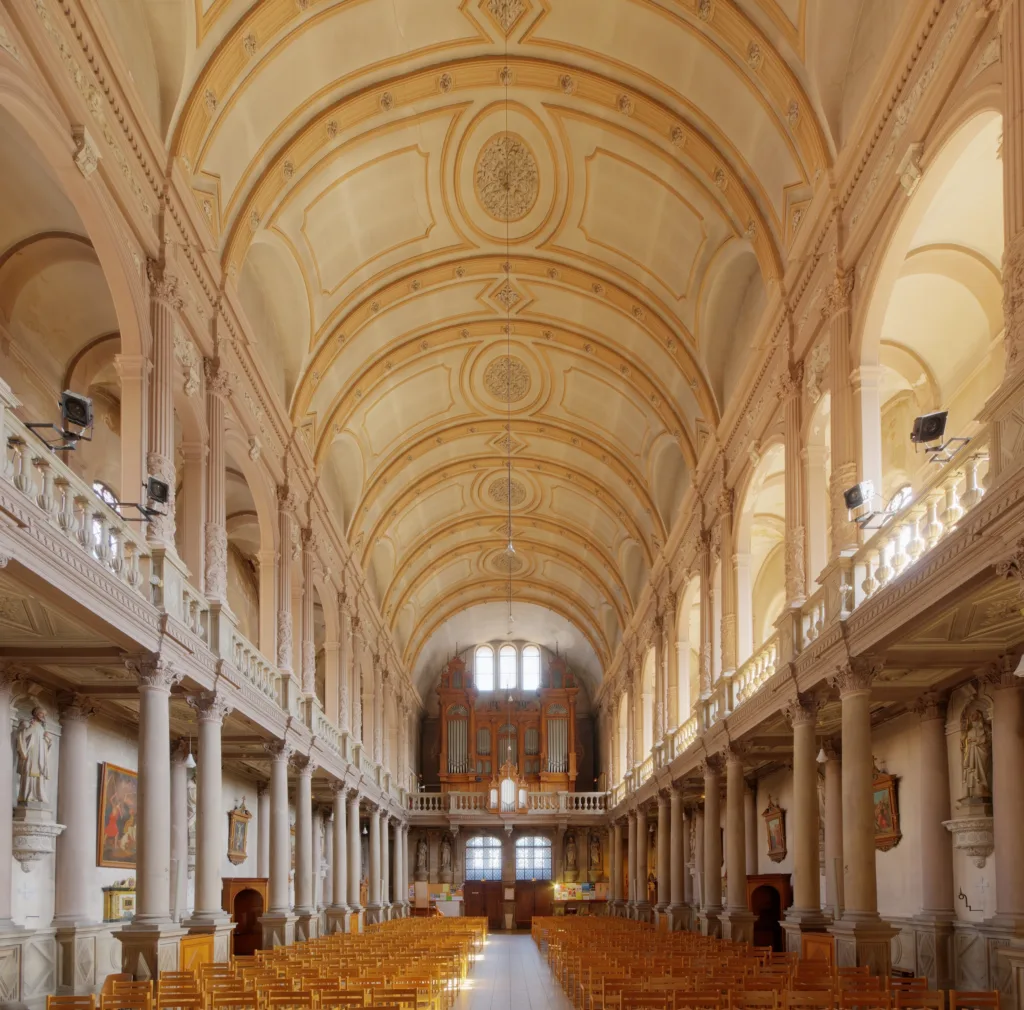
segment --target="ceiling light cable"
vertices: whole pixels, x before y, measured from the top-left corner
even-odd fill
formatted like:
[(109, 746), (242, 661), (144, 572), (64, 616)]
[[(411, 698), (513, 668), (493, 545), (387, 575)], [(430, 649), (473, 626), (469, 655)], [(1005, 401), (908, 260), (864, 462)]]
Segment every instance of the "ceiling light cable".
[(513, 538), (512, 513), (513, 482), (512, 475), (512, 440), (511, 429), (512, 409), (511, 301), (510, 220), (511, 171), (509, 121), (509, 89), (511, 73), (508, 67), (508, 36), (506, 32), (504, 39), (504, 72), (502, 79), (504, 94), (505, 133), (504, 142), (505, 168), (505, 207), (506, 257), (504, 268), (508, 290), (506, 294), (506, 401), (507, 413), (506, 436), (507, 464), (507, 527), (508, 541), (505, 554), (508, 571), (508, 634), (511, 635), (514, 621), (512, 604), (513, 598), (513, 571), (515, 563), (515, 550)]

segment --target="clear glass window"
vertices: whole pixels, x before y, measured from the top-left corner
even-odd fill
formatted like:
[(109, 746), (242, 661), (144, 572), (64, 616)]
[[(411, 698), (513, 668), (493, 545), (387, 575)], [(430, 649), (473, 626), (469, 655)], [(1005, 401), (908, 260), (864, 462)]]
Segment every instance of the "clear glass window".
[(494, 660), (493, 651), (490, 646), (481, 646), (476, 649), (474, 669), (476, 689), (482, 691), (494, 691)]
[(540, 689), (541, 675), (541, 656), (539, 647), (530, 645), (525, 647), (523, 651), (523, 691), (534, 691)]
[(466, 844), (466, 869), (465, 876), (467, 880), (483, 880), (500, 881), (502, 877), (502, 844), (498, 838), (481, 836), (469, 839)]
[(549, 839), (537, 836), (519, 838), (516, 843), (516, 880), (550, 880), (552, 869), (552, 847)]
[(501, 647), (499, 654), (499, 667), (500, 687), (503, 691), (517, 688), (517, 653), (514, 645), (506, 645)]

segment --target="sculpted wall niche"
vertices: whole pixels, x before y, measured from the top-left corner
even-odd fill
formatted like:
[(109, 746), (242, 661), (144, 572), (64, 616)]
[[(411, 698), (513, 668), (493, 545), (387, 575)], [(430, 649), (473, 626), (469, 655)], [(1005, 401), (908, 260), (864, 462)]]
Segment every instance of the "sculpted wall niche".
[(953, 835), (955, 847), (967, 853), (979, 868), (983, 868), (994, 847), (992, 808), (992, 729), (991, 725), (992, 701), (986, 694), (974, 693), (962, 708), (959, 718), (959, 742), (962, 786), (963, 792), (957, 806), (957, 816), (944, 824)]

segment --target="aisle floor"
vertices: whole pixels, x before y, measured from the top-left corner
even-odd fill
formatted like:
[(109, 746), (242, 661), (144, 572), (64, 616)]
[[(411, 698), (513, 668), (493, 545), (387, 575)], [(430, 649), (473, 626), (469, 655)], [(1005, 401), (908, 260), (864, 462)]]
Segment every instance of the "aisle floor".
[(572, 1010), (572, 1006), (556, 982), (532, 938), (528, 933), (516, 934), (489, 934), (482, 959), (475, 962), (469, 976), (468, 983), (455, 1002), (455, 1010)]

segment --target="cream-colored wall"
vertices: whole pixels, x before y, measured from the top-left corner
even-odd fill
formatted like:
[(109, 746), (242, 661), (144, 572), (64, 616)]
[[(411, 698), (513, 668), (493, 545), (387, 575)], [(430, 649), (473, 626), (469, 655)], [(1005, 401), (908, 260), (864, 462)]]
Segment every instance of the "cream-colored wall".
[[(792, 839), (793, 835), (792, 814), (792, 772), (785, 770), (766, 775), (757, 781), (756, 804), (758, 873), (793, 873)], [(768, 854), (767, 831), (762, 813), (773, 799), (786, 813), (785, 822), (787, 845), (787, 855), (782, 861), (775, 863), (770, 860)]]
[(227, 571), (227, 589), (229, 606), (237, 618), (239, 631), (253, 643), (259, 640), (259, 600), (258, 583), (254, 581), (239, 550), (233, 545), (229, 543)]

